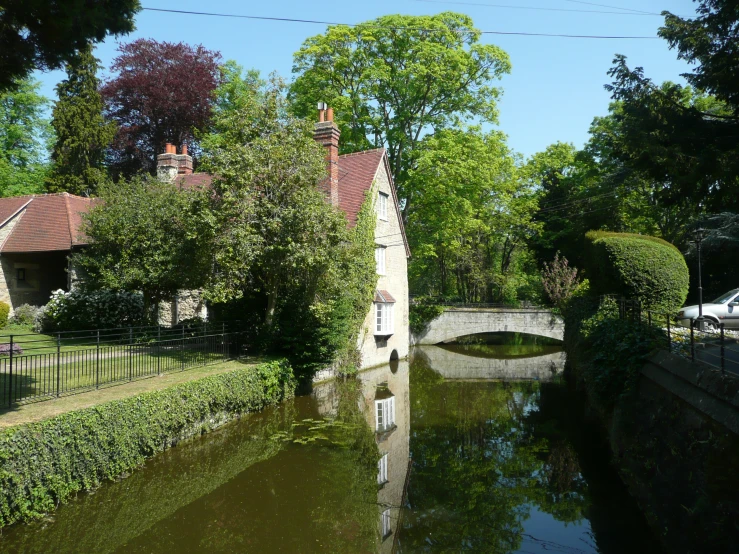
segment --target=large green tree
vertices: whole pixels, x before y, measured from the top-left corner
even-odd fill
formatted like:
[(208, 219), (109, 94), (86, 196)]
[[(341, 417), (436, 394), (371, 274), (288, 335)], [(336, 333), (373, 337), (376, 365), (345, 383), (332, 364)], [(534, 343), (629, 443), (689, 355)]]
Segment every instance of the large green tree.
[(43, 116), (48, 100), (39, 94), (39, 83), (32, 80), (24, 80), (15, 84), (14, 90), (0, 93), (0, 196), (11, 196), (41, 192), (48, 167), (46, 160), (50, 129), (48, 122)]
[(409, 211), (408, 233), (414, 255), (410, 269), (412, 287), (415, 294), (434, 293), (444, 296), (458, 296), (466, 301), (515, 301), (522, 274), (516, 262), (525, 252), (525, 240), (536, 226), (531, 219), (536, 206), (532, 188), (517, 179), (516, 159), (506, 144), (504, 134), (495, 131), (483, 132), (478, 126), (465, 129), (444, 129), (426, 137), (417, 148), (406, 188), (415, 200)]
[(624, 148), (618, 152), (622, 160), (654, 181), (669, 183), (667, 199), (674, 202), (684, 199), (718, 210), (739, 208), (739, 74), (739, 13), (734, 0), (699, 0), (696, 18), (683, 18), (664, 11), (665, 22), (659, 33), (678, 53), (678, 57), (694, 65), (693, 71), (683, 75), (695, 89), (714, 98), (716, 102), (686, 104), (684, 87), (677, 85), (658, 87), (644, 75), (642, 68), (630, 69), (624, 56), (617, 56), (610, 74), (614, 80), (607, 88), (613, 93), (613, 98), (622, 102), (622, 110), (617, 116), (625, 138)]
[(60, 68), (65, 62), (70, 62), (78, 51), (84, 49), (89, 42), (101, 42), (108, 34), (118, 35), (128, 33), (134, 29), (134, 16), (140, 8), (139, 0), (109, 0), (93, 2), (78, 0), (3, 0), (0, 10), (0, 92), (16, 87), (19, 79), (27, 78), (34, 69), (47, 70)]
[(73, 256), (75, 262), (84, 271), (86, 286), (116, 290), (140, 291), (144, 294), (145, 306), (151, 316), (159, 302), (172, 297), (179, 289), (193, 289), (203, 286), (212, 269), (212, 259), (209, 253), (209, 225), (203, 215), (207, 198), (202, 191), (181, 189), (173, 184), (160, 182), (152, 179), (137, 178), (115, 184), (106, 181), (99, 189), (100, 200), (85, 217), (84, 230), (90, 242), (89, 246)]
[(106, 121), (103, 116), (103, 101), (98, 91), (99, 83), (97, 72), (99, 68), (98, 61), (92, 53), (92, 48), (88, 46), (66, 66), (67, 78), (59, 83), (56, 88), (58, 97), (52, 113), (52, 125), (56, 133), (56, 142), (51, 155), (54, 165), (46, 183), (47, 189), (51, 192), (69, 192), (73, 194), (94, 194), (98, 186), (107, 176), (103, 165), (106, 149), (110, 144), (116, 132), (116, 123)]
[(501, 92), (492, 84), (511, 69), (507, 53), (496, 46), (479, 43), (481, 35), (467, 15), (445, 12), (431, 16), (388, 15), (351, 27), (343, 25), (331, 26), (325, 34), (308, 38), (294, 57), (294, 72), (298, 75), (291, 88), (291, 97), (296, 113), (305, 116), (313, 116), (317, 102), (322, 101), (334, 107), (336, 120), (342, 130), (342, 148), (345, 153), (375, 147), (387, 147), (391, 170), (402, 202), (404, 219), (415, 200), (414, 191), (407, 186), (413, 153), (425, 135), (470, 119), (493, 123), (497, 117), (496, 101)]

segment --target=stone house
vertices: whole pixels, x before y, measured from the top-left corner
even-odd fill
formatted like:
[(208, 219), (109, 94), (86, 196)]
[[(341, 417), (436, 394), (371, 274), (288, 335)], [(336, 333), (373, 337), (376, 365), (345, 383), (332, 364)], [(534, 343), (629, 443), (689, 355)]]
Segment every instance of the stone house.
[[(366, 198), (372, 198), (377, 216), (375, 231), (375, 256), (378, 278), (373, 304), (369, 308), (358, 339), (363, 369), (386, 363), (392, 359), (406, 358), (409, 351), (409, 298), (407, 272), (407, 260), (410, 254), (386, 151), (382, 148), (339, 156), (340, 131), (333, 119), (333, 109), (319, 110), (319, 122), (315, 125), (314, 139), (326, 148), (327, 178), (322, 184), (328, 201), (345, 212), (349, 227), (355, 225), (361, 208)], [(157, 173), (160, 179), (174, 182), (184, 189), (211, 186), (212, 176), (202, 173), (193, 173), (192, 159), (188, 154), (185, 146), (178, 155), (175, 147), (168, 144), (165, 152), (157, 157)], [(316, 376), (318, 380), (332, 376), (329, 371)]]
[(69, 271), (69, 256), (72, 251), (86, 244), (86, 239), (80, 231), (82, 221), (81, 214), (89, 209), (94, 200), (65, 193), (0, 198), (0, 265), (2, 269), (0, 276), (0, 300), (10, 304), (11, 314), (21, 304), (44, 305), (49, 300), (52, 291), (59, 289), (68, 290), (73, 286), (73, 271)]

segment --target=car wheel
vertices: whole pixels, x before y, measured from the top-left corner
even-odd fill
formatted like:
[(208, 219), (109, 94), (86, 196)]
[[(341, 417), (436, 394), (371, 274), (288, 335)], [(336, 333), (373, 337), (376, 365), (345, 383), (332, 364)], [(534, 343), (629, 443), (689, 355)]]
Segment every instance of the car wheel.
[(705, 319), (703, 324), (704, 328), (703, 327), (704, 332), (714, 333), (719, 331), (719, 324), (715, 320), (709, 319)]

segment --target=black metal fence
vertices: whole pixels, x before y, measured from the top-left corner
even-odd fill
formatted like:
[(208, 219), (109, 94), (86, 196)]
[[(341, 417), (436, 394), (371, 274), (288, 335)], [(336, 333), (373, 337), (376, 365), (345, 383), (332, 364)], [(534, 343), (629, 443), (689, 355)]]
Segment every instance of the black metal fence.
[(693, 361), (698, 361), (719, 370), (724, 374), (739, 377), (739, 329), (735, 332), (727, 330), (724, 323), (717, 324), (705, 319), (700, 321), (695, 318), (680, 319), (677, 314), (666, 314), (643, 309), (638, 301), (612, 297), (601, 297), (601, 303), (607, 298), (616, 302), (620, 318), (660, 327), (666, 332), (667, 342), (666, 347), (670, 350), (681, 354)]
[(238, 357), (241, 345), (239, 324), (202, 324), (194, 325), (133, 327), (56, 333), (49, 335), (25, 334), (0, 335), (0, 407), (9, 407), (18, 403), (48, 399), (110, 385), (187, 369)]

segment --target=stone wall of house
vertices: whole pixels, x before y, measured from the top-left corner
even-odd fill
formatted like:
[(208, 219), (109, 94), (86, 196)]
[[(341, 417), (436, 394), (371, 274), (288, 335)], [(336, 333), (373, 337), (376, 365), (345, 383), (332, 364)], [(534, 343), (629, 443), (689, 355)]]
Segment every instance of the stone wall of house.
[(205, 320), (208, 316), (207, 307), (201, 290), (180, 290), (176, 296), (170, 301), (162, 302), (159, 305), (159, 324), (168, 326), (177, 325), (180, 321), (197, 317)]
[(380, 192), (388, 194), (388, 217), (386, 222), (378, 217), (375, 232), (376, 245), (385, 245), (386, 265), (385, 275), (378, 276), (377, 289), (388, 291), (396, 301), (393, 309), (394, 333), (386, 338), (376, 337), (374, 333), (376, 312), (374, 303), (369, 309), (360, 333), (359, 344), (362, 355), (362, 368), (368, 368), (387, 363), (392, 357), (405, 358), (409, 352), (409, 322), (408, 318), (409, 300), (407, 269), (407, 257), (398, 215), (393, 199), (390, 178), (383, 163), (379, 168), (375, 180), (375, 199)]

